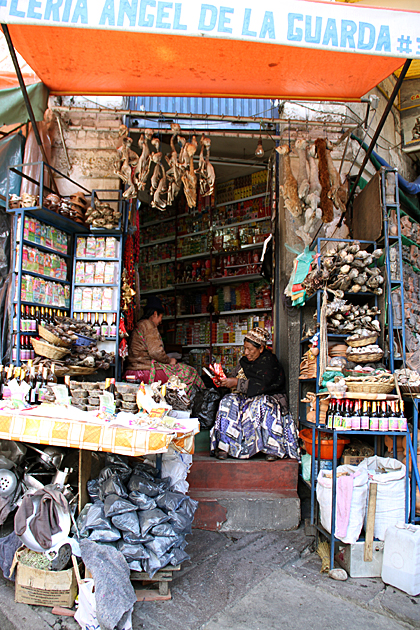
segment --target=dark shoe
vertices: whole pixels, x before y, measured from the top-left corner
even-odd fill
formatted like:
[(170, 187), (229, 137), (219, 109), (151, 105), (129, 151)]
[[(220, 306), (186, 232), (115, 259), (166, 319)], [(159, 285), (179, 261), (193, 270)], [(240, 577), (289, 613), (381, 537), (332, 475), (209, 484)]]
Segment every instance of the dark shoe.
[(266, 461), (275, 461), (279, 458), (276, 455), (266, 454), (266, 458), (265, 456)]
[(221, 460), (226, 460), (228, 457), (228, 453), (224, 451), (221, 451), (219, 450), (216, 455), (217, 458)]
[(65, 569), (69, 563), (71, 558), (72, 553), (72, 549), (69, 543), (65, 543), (59, 550), (55, 557), (52, 561), (51, 566), (51, 571), (61, 571)]

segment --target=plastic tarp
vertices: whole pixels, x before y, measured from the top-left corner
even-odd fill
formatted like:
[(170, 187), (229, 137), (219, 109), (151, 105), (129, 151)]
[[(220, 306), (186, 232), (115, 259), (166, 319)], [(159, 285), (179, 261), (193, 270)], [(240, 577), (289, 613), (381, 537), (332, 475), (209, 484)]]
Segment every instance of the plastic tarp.
[[(412, 195), (416, 195), (420, 193), (420, 176), (416, 178), (415, 182), (409, 182), (405, 179), (398, 173), (398, 182), (399, 188), (407, 194)], [(378, 154), (372, 149), (371, 156), (376, 159), (380, 166), (383, 166), (387, 168), (393, 168)], [(353, 133), (352, 138), (357, 140), (361, 144), (362, 148), (366, 151), (368, 150), (368, 146), (360, 141)], [(377, 167), (372, 160), (372, 163)]]
[[(15, 164), (22, 164), (23, 160), (23, 154), (25, 142), (25, 137), (19, 132), (8, 136), (0, 140), (0, 194), (5, 197), (7, 192), (7, 177), (8, 167)], [(9, 193), (20, 194), (20, 187), (22, 178), (18, 175), (11, 172), (9, 182)], [(0, 196), (0, 206), (5, 207), (5, 202)], [(0, 101), (1, 99), (1, 91), (0, 93)]]
[[(21, 123), (26, 123), (29, 119), (28, 113), (20, 87), (5, 89), (0, 91), (0, 125), (11, 125)], [(37, 83), (26, 87), (28, 94), (36, 121), (42, 121), (47, 107), (49, 92), (48, 88), (42, 83)]]

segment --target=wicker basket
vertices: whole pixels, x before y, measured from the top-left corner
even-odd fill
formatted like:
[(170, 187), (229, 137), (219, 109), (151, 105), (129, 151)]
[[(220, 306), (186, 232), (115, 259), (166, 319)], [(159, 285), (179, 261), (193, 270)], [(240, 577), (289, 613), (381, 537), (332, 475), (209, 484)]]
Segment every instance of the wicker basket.
[(361, 347), (376, 343), (376, 341), (378, 336), (377, 334), (373, 334), (367, 337), (361, 337), (357, 339), (353, 339), (347, 338), (346, 341), (347, 345), (351, 347)]
[(351, 382), (347, 382), (348, 392), (357, 393), (371, 393), (375, 394), (378, 393), (387, 394), (392, 392), (394, 388), (394, 383), (381, 383), (361, 381), (357, 382), (355, 380)]
[(59, 337), (45, 328), (39, 324), (38, 329), (39, 335), (44, 339), (51, 344), (55, 346), (62, 347), (66, 348), (71, 346), (71, 342), (64, 341)]
[(72, 376), (87, 375), (95, 373), (97, 370), (97, 368), (92, 368), (77, 366), (73, 366), (69, 365), (67, 374)]
[(366, 354), (360, 353), (352, 353), (346, 352), (346, 358), (351, 361), (357, 363), (365, 363), (376, 362), (382, 359), (383, 355), (383, 351), (379, 352), (371, 353), (364, 353)]
[(402, 385), (401, 384), (399, 385), (401, 392), (408, 394), (416, 394), (420, 393), (420, 386), (416, 386)]
[(60, 348), (56, 346), (51, 345), (47, 342), (31, 338), (31, 342), (36, 354), (53, 360), (60, 360), (70, 351), (66, 348)]

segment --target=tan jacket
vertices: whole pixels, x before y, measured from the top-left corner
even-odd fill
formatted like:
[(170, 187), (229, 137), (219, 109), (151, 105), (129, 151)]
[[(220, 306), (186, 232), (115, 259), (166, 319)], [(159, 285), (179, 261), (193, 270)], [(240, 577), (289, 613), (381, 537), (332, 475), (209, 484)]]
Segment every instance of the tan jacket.
[(170, 360), (165, 352), (161, 336), (156, 325), (151, 321), (147, 319), (139, 322), (136, 328), (132, 333), (129, 343), (129, 348), (127, 370), (145, 370), (150, 369), (152, 360), (169, 365)]

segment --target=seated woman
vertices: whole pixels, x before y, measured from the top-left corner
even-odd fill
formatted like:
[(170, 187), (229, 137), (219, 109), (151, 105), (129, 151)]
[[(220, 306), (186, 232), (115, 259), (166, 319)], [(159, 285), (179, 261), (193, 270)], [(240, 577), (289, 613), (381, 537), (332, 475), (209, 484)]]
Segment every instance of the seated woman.
[(299, 458), (297, 432), (293, 419), (288, 410), (286, 397), (283, 393), (285, 378), (283, 370), (276, 356), (265, 347), (269, 334), (264, 328), (256, 328), (247, 333), (244, 340), (244, 355), (230, 377), (221, 380), (220, 385), (237, 390), (223, 397), (220, 403), (215, 424), (211, 431), (211, 449), (219, 459), (226, 459), (229, 455), (235, 458), (247, 459), (259, 452), (264, 452), (269, 462), (282, 457)]
[(142, 318), (138, 323), (130, 338), (127, 369), (124, 376), (134, 376), (136, 380), (152, 383), (159, 380), (163, 383), (167, 382), (170, 376), (174, 375), (179, 377), (187, 386), (186, 390), (187, 395), (194, 384), (203, 389), (204, 384), (194, 367), (183, 364), (178, 364), (176, 358), (171, 358), (166, 354), (158, 327), (162, 321), (164, 309), (161, 301), (158, 297), (150, 296), (147, 301)]

